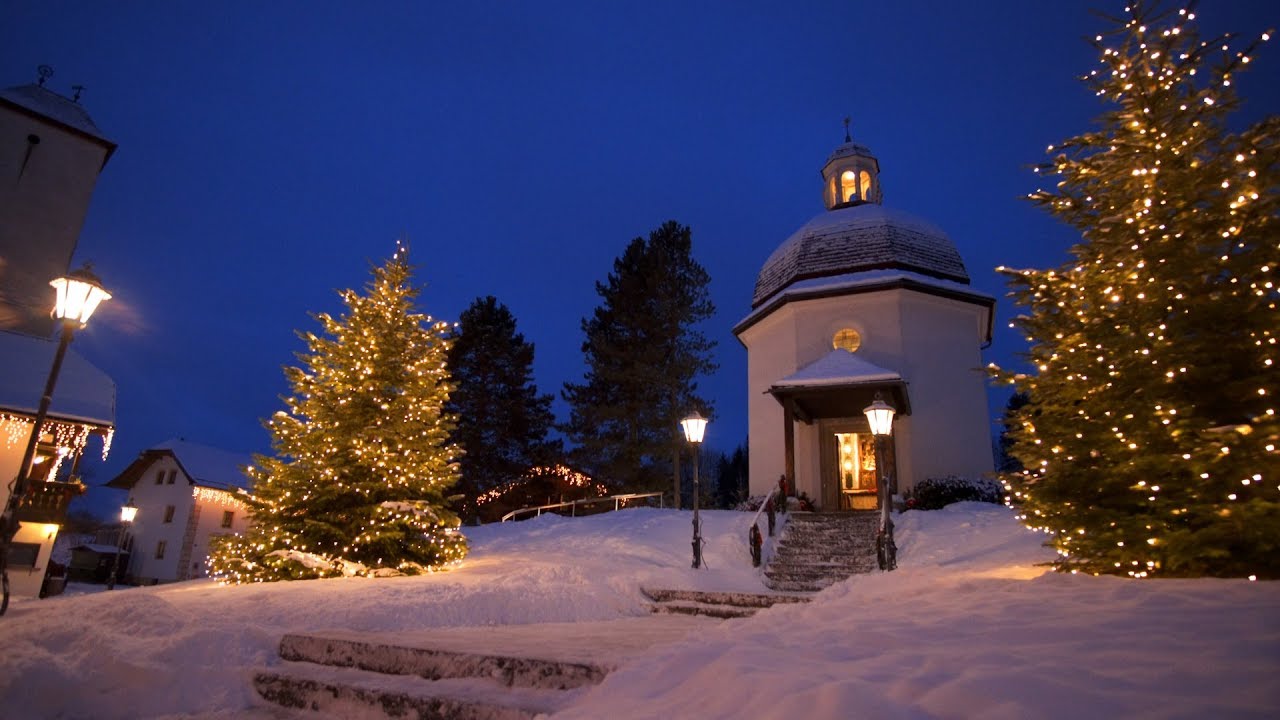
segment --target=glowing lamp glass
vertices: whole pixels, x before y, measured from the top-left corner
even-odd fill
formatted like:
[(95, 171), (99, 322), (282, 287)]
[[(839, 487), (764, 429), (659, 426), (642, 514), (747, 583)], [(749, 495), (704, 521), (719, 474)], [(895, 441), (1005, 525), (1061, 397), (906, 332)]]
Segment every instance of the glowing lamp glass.
[(708, 421), (695, 411), (680, 422), (686, 439), (689, 443), (702, 443), (705, 430)]
[(133, 522), (139, 509), (135, 506), (129, 505), (121, 506), (121, 521), (127, 523)]
[(71, 272), (67, 276), (58, 278), (50, 282), (56, 293), (56, 302), (53, 316), (59, 320), (77, 322), (82, 325), (86, 324), (100, 303), (112, 297), (101, 285), (97, 277), (87, 270), (82, 269)]
[(872, 434), (878, 436), (882, 435), (887, 436), (892, 434), (892, 422), (896, 411), (893, 407), (877, 397), (872, 404), (864, 409)]

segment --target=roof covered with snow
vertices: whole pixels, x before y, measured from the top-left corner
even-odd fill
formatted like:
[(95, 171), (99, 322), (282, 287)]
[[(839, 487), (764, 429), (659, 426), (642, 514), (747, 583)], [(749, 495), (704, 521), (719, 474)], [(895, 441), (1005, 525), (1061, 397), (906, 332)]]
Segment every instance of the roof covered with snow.
[(858, 271), (882, 269), (901, 269), (966, 285), (970, 281), (961, 257), (947, 234), (932, 224), (903, 212), (892, 210), (876, 203), (865, 203), (823, 212), (801, 227), (766, 260), (758, 276), (752, 302), (754, 309), (795, 282), (808, 279), (835, 276)]
[(165, 456), (173, 456), (187, 476), (194, 484), (220, 490), (249, 489), (251, 484), (242, 469), (251, 464), (251, 457), (180, 439), (170, 439), (144, 451), (119, 475), (107, 483), (111, 487), (130, 488), (142, 477), (156, 460)]
[(79, 103), (36, 84), (29, 84), (0, 90), (0, 102), (8, 103), (45, 118), (74, 131), (92, 138), (106, 145), (113, 151), (116, 146), (102, 132)]
[[(36, 416), (58, 343), (47, 339), (10, 332), (0, 332), (0, 411)], [(115, 385), (111, 378), (75, 352), (74, 348), (68, 348), (57, 381), (48, 413), (53, 418), (110, 426), (115, 422)]]
[(851, 141), (846, 141), (845, 143), (836, 148), (828, 158), (825, 164), (829, 164), (833, 161), (841, 158), (855, 156), (875, 158), (868, 147), (859, 143)]
[[(892, 269), (854, 271), (794, 281), (772, 296), (767, 303), (755, 305), (750, 313), (735, 325), (733, 332), (738, 335), (786, 302), (841, 295), (901, 288), (959, 300), (993, 308), (997, 300), (993, 296), (976, 290), (967, 284), (926, 275), (916, 272)], [(994, 313), (989, 311), (984, 339), (990, 341)]]
[(867, 361), (856, 354), (843, 349), (834, 349), (819, 359), (803, 367), (796, 372), (776, 382), (774, 387), (810, 387), (864, 383), (879, 383), (903, 380), (898, 372), (879, 367)]

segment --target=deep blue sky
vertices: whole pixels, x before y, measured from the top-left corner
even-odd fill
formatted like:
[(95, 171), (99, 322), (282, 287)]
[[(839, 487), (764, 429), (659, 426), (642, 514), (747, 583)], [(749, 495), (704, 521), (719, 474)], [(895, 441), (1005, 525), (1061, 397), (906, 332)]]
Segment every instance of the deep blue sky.
[[(726, 451), (746, 438), (745, 353), (729, 331), (748, 311), (756, 271), (774, 248), (821, 209), (819, 168), (842, 137), (841, 118), (852, 115), (854, 137), (880, 157), (885, 204), (927, 218), (949, 232), (964, 258), (976, 288), (1004, 299), (994, 266), (1049, 266), (1062, 262), (1073, 235), (1024, 201), (1045, 146), (1085, 130), (1103, 108), (1075, 78), (1097, 62), (1084, 39), (1105, 27), (1088, 8), (1120, 12), (1121, 0), (1074, 2), (276, 3), (108, 3), (7, 0), (0, 9), (0, 85), (32, 83), (39, 63), (56, 67), (48, 87), (68, 95), (73, 83), (87, 86), (81, 102), (119, 149), (100, 178), (75, 261), (90, 260), (116, 297), (76, 340), (76, 349), (112, 375), (118, 383), (118, 430), (112, 456), (90, 481), (104, 483), (147, 446), (175, 436), (244, 453), (270, 448), (260, 420), (281, 407), (282, 367), (302, 348), (293, 331), (317, 327), (307, 313), (339, 310), (335, 289), (361, 286), (401, 235), (411, 240), (426, 312), (452, 321), (477, 296), (492, 294), (512, 310), (525, 337), (536, 345), (536, 377), (544, 393), (582, 375), (580, 320), (599, 303), (594, 289), (628, 241), (673, 218), (692, 227), (696, 257), (709, 269), (717, 314), (705, 329), (718, 343), (719, 372), (702, 383), (718, 414), (707, 441)], [(1199, 12), (1205, 36), (1228, 29), (1254, 35), (1280, 18), (1265, 2), (1202, 2)], [(1280, 112), (1280, 57), (1268, 46), (1240, 83), (1248, 118)], [(1023, 346), (1005, 324), (1012, 308), (1002, 301), (990, 359), (1007, 364)], [(88, 499), (104, 508), (120, 501), (112, 491), (94, 490)]]

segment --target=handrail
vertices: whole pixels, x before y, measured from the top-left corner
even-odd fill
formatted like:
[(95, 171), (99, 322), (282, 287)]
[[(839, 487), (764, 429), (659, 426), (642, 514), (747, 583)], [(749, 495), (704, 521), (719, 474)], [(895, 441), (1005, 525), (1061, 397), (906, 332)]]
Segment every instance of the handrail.
[[(753, 567), (760, 567), (762, 560), (762, 552), (763, 540), (759, 528), (759, 520), (762, 513), (768, 512), (768, 535), (772, 538), (775, 534), (775, 507), (774, 498), (785, 490), (785, 476), (780, 479), (778, 484), (765, 498), (752, 520), (748, 534), (748, 544), (752, 559)], [(785, 493), (782, 497), (782, 512), (785, 512)]]
[(659, 507), (662, 508), (662, 492), (651, 492), (649, 493), (638, 493), (615, 495), (599, 498), (592, 498), (545, 505), (525, 507), (507, 513), (501, 518), (501, 522), (506, 522), (521, 514), (532, 512), (536, 512), (536, 516), (540, 516), (542, 511), (566, 507), (571, 507), (571, 516), (576, 518), (576, 506), (581, 505), (588, 505), (613, 500), (615, 505), (614, 511), (619, 510), (621, 503), (628, 500), (652, 497), (659, 497)]

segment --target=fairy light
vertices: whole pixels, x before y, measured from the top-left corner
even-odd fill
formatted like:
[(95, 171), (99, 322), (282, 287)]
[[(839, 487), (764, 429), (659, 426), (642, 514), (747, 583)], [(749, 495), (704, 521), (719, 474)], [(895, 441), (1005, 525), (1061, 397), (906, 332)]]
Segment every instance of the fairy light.
[[(1027, 197), (1084, 232), (1070, 262), (1051, 271), (999, 267), (1024, 311), (1009, 324), (1028, 340), (1031, 373), (990, 366), (990, 376), (1030, 395), (1032, 403), (1009, 414), (1008, 432), (1024, 470), (1004, 475), (1007, 503), (1028, 527), (1045, 534), (1058, 553), (1057, 569), (1147, 578), (1169, 573), (1185, 543), (1166, 543), (1167, 534), (1234, 518), (1251, 503), (1280, 503), (1280, 485), (1266, 470), (1274, 467), (1277, 436), (1275, 356), (1280, 298), (1272, 271), (1280, 262), (1271, 226), (1277, 214), (1275, 154), (1260, 155), (1275, 139), (1256, 127), (1252, 141), (1224, 134), (1222, 118), (1235, 104), (1235, 76), (1251, 64), (1252, 49), (1209, 46), (1198, 41), (1190, 11), (1156, 20), (1135, 4), (1117, 32), (1095, 36), (1099, 66), (1084, 78), (1113, 113), (1102, 131), (1048, 146), (1049, 158), (1037, 168), (1037, 181), (1058, 180)], [(1257, 558), (1217, 560), (1215, 574), (1229, 561), (1235, 573), (1275, 577), (1277, 565), (1259, 554)], [(1271, 563), (1263, 574), (1247, 564)]]
[(434, 572), (461, 564), (468, 548), (456, 515), (445, 506), (446, 491), (457, 480), (459, 450), (447, 441), (454, 420), (442, 408), (453, 388), (446, 363), (452, 325), (415, 312), (406, 248), (398, 244), (392, 260), (377, 269), (364, 295), (349, 290), (339, 293), (348, 312), (341, 318), (317, 314), (324, 334), (302, 333), (310, 351), (300, 366), (285, 369), (294, 392), (267, 422), (278, 455), (246, 469), (255, 487), (251, 495), (197, 487), (194, 492), (215, 502), (245, 503), (253, 522), (245, 534), (222, 537), (209, 555), (209, 573), (224, 585), (315, 577), (381, 577)]

